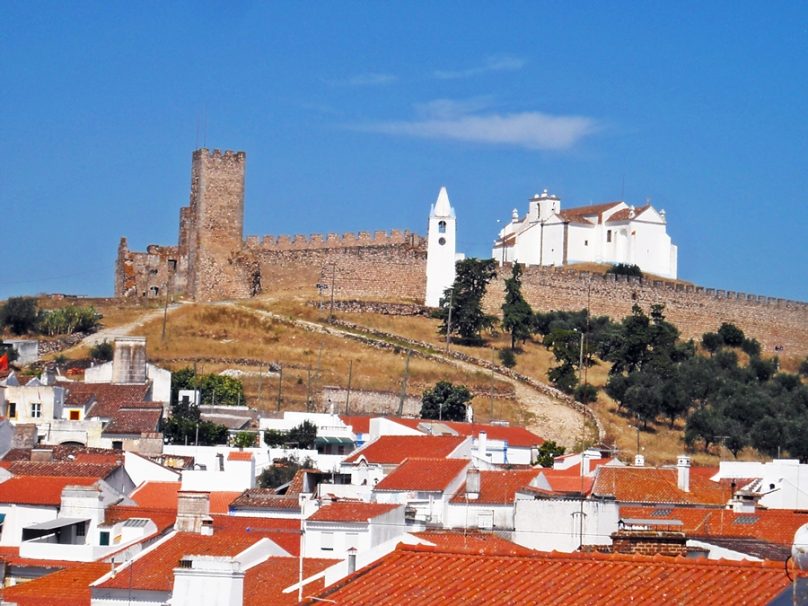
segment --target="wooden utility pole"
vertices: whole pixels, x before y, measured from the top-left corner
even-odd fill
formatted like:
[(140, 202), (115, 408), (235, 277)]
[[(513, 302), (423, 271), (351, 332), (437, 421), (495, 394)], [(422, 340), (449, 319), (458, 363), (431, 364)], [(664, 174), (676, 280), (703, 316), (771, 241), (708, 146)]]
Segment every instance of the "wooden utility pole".
[(351, 391), (352, 375), (352, 365), (353, 361), (351, 359), (349, 362), (349, 373), (348, 378), (346, 399), (345, 408), (345, 414), (348, 415), (349, 413), (349, 404)]
[(277, 407), (276, 409), (279, 413), (281, 409), (282, 397), (282, 386), (283, 368), (284, 367), (280, 366), (279, 373), (278, 387), (277, 402)]
[(453, 287), (450, 291), (450, 301), (448, 313), (446, 333), (446, 351), (448, 354), (450, 342), (452, 313), (453, 303), (453, 298), (454, 290)]
[(307, 369), (307, 386), (306, 407), (306, 411), (310, 413), (311, 407), (311, 385), (312, 371), (310, 364)]
[(402, 416), (403, 412), (404, 404), (407, 392), (408, 381), (409, 373), (409, 366), (411, 355), (411, 351), (408, 351), (406, 357), (403, 377), (398, 410), (398, 416)]

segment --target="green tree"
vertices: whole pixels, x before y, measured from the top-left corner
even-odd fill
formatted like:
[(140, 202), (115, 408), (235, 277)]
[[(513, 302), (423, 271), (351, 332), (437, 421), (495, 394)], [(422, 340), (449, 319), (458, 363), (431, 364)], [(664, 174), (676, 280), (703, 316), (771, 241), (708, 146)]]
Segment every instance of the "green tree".
[(633, 276), (643, 278), (643, 273), (638, 265), (618, 263), (609, 268), (606, 272), (608, 274), (622, 275)]
[(233, 439), (233, 445), (241, 449), (246, 448), (250, 448), (256, 446), (257, 439), (257, 435), (255, 432), (247, 431), (240, 431)]
[(548, 377), (554, 386), (565, 393), (572, 394), (579, 381), (576, 368), (580, 366), (581, 342), (580, 333), (575, 330), (560, 329), (556, 328), (543, 338), (543, 343), (550, 348), (555, 358), (557, 365), (548, 371)]
[(521, 289), (522, 285), (521, 278), (523, 271), (522, 264), (513, 263), (511, 276), (505, 280), (505, 298), (502, 308), (503, 319), (502, 323), (503, 329), (511, 334), (511, 350), (515, 349), (517, 341), (525, 342), (531, 335), (533, 320), (533, 312), (523, 295)]
[(230, 406), (244, 404), (244, 395), (242, 382), (232, 377), (215, 374), (207, 374), (197, 375), (192, 368), (187, 367), (172, 373), (172, 402), (176, 402), (180, 390), (200, 390), (201, 404), (208, 405)]
[(114, 354), (114, 350), (113, 343), (106, 340), (103, 340), (102, 342), (94, 344), (90, 349), (90, 355), (92, 359), (102, 361), (112, 361)]
[(701, 346), (712, 355), (724, 345), (723, 339), (720, 334), (713, 332), (707, 332), (702, 335)]
[(769, 456), (776, 456), (780, 447), (784, 444), (784, 428), (783, 423), (774, 417), (764, 417), (756, 422), (752, 427), (750, 436), (752, 445), (760, 451)]
[(439, 381), (433, 388), (425, 391), (422, 396), (422, 403), (420, 415), (422, 419), (437, 419), (457, 421), (465, 421), (467, 407), (472, 397), (470, 391), (463, 385), (455, 385), (447, 381)]
[(289, 444), (296, 444), (298, 449), (308, 449), (313, 448), (317, 435), (317, 426), (313, 423), (305, 419), (302, 423), (294, 427), (288, 432), (287, 436)]
[(257, 481), (258, 486), (264, 488), (277, 488), (285, 484), (289, 483), (300, 469), (310, 469), (315, 468), (313, 461), (308, 458), (301, 461), (297, 457), (292, 456), (285, 459), (277, 459), (258, 476)]
[(739, 347), (742, 345), (745, 338), (743, 331), (732, 323), (722, 323), (718, 330), (718, 333), (722, 338), (725, 344), (730, 347)]
[(541, 466), (547, 468), (553, 467), (555, 458), (564, 454), (565, 452), (565, 447), (558, 445), (555, 441), (549, 440), (542, 443), (539, 447), (536, 463)]
[(754, 338), (744, 338), (744, 339), (741, 345), (741, 350), (751, 357), (759, 357), (761, 353), (762, 349), (760, 342)]
[(498, 356), (502, 365), (508, 368), (512, 368), (516, 366), (516, 358), (514, 353), (512, 349), (504, 348), (498, 352)]
[(35, 299), (31, 297), (10, 297), (0, 311), (0, 323), (4, 326), (8, 326), (13, 333), (17, 335), (25, 334), (32, 331), (35, 327), (39, 318), (39, 310)]
[(269, 429), (264, 431), (264, 441), (267, 446), (272, 447), (284, 447), (288, 440), (288, 433), (280, 430)]
[(585, 404), (597, 401), (598, 389), (590, 383), (584, 383), (575, 388), (574, 395), (575, 399), (580, 402)]
[[(444, 292), (437, 315), (442, 321), (439, 333), (457, 335), (467, 344), (481, 344), (481, 331), (494, 325), (495, 318), (483, 312), (482, 301), (489, 283), (496, 275), (495, 263), (494, 259), (484, 260), (469, 258), (456, 263), (456, 276), (453, 285)], [(451, 312), (451, 325), (449, 326)]]

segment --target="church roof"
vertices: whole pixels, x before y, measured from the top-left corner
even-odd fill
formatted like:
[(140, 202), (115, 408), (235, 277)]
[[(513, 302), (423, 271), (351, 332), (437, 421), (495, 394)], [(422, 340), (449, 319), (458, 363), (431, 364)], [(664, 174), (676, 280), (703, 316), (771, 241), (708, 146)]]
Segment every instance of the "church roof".
[(650, 203), (645, 205), (634, 209), (634, 217), (631, 217), (631, 208), (622, 209), (614, 213), (608, 218), (606, 222), (613, 222), (626, 221), (631, 219), (636, 218), (651, 207)]
[(584, 206), (560, 211), (558, 214), (565, 222), (592, 224), (588, 218), (594, 218), (596, 223), (603, 223), (603, 213), (623, 203), (619, 201)]

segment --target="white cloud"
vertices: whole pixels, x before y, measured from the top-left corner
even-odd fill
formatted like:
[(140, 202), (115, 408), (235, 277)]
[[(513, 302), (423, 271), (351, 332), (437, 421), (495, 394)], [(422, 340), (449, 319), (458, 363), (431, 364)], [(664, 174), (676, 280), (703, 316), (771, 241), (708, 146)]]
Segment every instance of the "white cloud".
[(398, 80), (397, 76), (392, 74), (371, 72), (356, 75), (340, 80), (328, 80), (328, 83), (339, 86), (379, 86), (393, 83)]
[(492, 72), (513, 71), (517, 71), (522, 69), (526, 63), (524, 59), (509, 56), (487, 57), (482, 65), (461, 70), (437, 70), (433, 72), (433, 76), (438, 79), (460, 79), (472, 77)]
[(536, 111), (512, 113), (480, 113), (482, 102), (478, 100), (459, 102), (442, 99), (418, 106), (419, 116), (414, 120), (379, 122), (355, 126), (360, 130), (402, 136), (475, 142), (480, 143), (516, 146), (530, 149), (553, 150), (569, 149), (584, 138), (598, 131), (601, 126), (593, 119), (585, 116), (563, 115), (554, 115)]

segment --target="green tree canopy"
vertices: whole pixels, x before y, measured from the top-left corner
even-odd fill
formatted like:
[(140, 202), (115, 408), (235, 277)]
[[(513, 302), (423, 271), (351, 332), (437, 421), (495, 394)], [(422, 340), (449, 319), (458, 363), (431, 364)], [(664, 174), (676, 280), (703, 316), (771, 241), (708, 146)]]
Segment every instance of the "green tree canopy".
[(521, 278), (524, 268), (518, 263), (513, 263), (511, 276), (505, 280), (505, 298), (502, 308), (503, 317), (502, 322), (503, 329), (511, 334), (511, 350), (515, 349), (517, 341), (525, 342), (531, 335), (533, 322), (533, 311), (525, 299), (521, 290), (522, 285)]
[(453, 285), (444, 292), (437, 315), (442, 321), (439, 333), (457, 335), (466, 343), (478, 345), (481, 341), (481, 331), (494, 325), (495, 318), (483, 312), (482, 301), (489, 283), (496, 275), (496, 265), (493, 259), (483, 260), (471, 258), (456, 262), (456, 276)]
[(447, 381), (440, 381), (431, 389), (425, 391), (422, 396), (422, 403), (420, 416), (424, 419), (438, 419), (458, 421), (465, 421), (467, 406), (472, 397), (470, 392), (464, 385), (455, 385)]
[(34, 330), (38, 321), (40, 313), (35, 299), (31, 297), (10, 297), (0, 310), (0, 324), (8, 327), (14, 334), (19, 335), (25, 334)]

